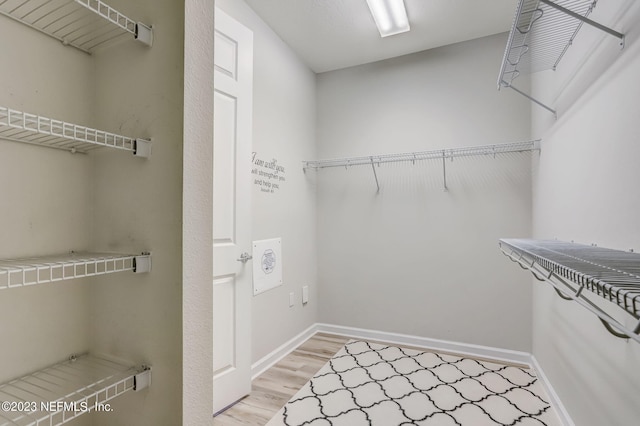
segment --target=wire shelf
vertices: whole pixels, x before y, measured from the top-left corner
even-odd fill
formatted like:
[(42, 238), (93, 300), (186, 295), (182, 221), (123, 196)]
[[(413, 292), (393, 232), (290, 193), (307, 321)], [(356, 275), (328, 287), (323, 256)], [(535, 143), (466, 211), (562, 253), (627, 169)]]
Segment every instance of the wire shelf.
[(82, 355), (7, 383), (0, 385), (0, 401), (3, 401), (3, 408), (0, 412), (0, 426), (54, 426), (66, 423), (81, 415), (94, 410), (99, 411), (106, 409), (105, 403), (120, 395), (131, 390), (140, 390), (150, 384), (151, 369), (147, 366), (134, 367), (100, 357), (88, 355)]
[(150, 27), (136, 22), (99, 0), (0, 0), (0, 13), (54, 38), (66, 45), (72, 46), (86, 53), (90, 53), (101, 47), (105, 47), (127, 36), (132, 36), (150, 46), (152, 42), (152, 31)]
[[(499, 86), (508, 86), (522, 73), (532, 73), (556, 68), (581, 27), (582, 21), (576, 19), (537, 0), (520, 0), (512, 26), (504, 56), (498, 81)], [(589, 16), (596, 4), (596, 0), (558, 0), (554, 2), (567, 8), (584, 17)]]
[(304, 169), (318, 169), (336, 167), (360, 166), (365, 165), (401, 162), (412, 162), (422, 160), (437, 160), (461, 157), (480, 156), (493, 155), (507, 153), (532, 151), (540, 149), (540, 140), (530, 141), (469, 147), (436, 150), (404, 153), (341, 158), (324, 160), (308, 161), (304, 162)]
[(151, 261), (151, 254), (135, 255), (106, 253), (73, 253), (65, 255), (11, 260), (0, 260), (0, 290), (10, 288), (41, 284), (86, 277), (129, 271), (140, 273), (150, 271)]
[(523, 268), (531, 270), (538, 279), (551, 282), (565, 299), (576, 300), (595, 313), (604, 321), (626, 332), (626, 337), (631, 337), (640, 342), (640, 321), (635, 328), (630, 330), (610, 317), (583, 297), (583, 288), (616, 305), (638, 320), (640, 319), (640, 254), (598, 247), (552, 240), (500, 239), (500, 246), (505, 254), (520, 264)]
[(0, 138), (11, 141), (31, 144), (73, 152), (86, 153), (98, 148), (105, 147), (132, 152), (135, 156), (146, 157), (150, 156), (150, 140), (136, 139), (61, 121), (19, 111), (0, 106)]
[(555, 70), (584, 23), (590, 25), (621, 39), (621, 44), (624, 45), (624, 35), (600, 24), (588, 18), (596, 6), (597, 0), (520, 0), (518, 4), (502, 62), (497, 82), (498, 88), (505, 87), (511, 88), (553, 113), (556, 115), (556, 111), (513, 86), (514, 80), (523, 73), (533, 73), (545, 70)]

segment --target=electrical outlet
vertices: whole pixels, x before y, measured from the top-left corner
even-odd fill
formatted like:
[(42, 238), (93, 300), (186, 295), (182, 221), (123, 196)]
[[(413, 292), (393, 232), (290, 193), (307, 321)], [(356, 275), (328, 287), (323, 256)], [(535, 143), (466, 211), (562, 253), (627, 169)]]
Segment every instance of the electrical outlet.
[(295, 294), (294, 292), (290, 292), (289, 295), (289, 307), (293, 307), (295, 303)]
[(308, 285), (302, 287), (302, 303), (303, 305), (308, 303), (309, 299), (309, 287)]

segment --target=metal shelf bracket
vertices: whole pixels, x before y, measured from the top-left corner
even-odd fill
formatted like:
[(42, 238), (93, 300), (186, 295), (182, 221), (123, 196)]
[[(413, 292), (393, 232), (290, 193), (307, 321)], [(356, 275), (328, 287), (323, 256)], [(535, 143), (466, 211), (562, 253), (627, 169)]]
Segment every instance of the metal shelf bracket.
[(144, 139), (135, 139), (134, 155), (138, 157), (145, 158), (149, 158), (151, 155), (152, 144), (150, 140)]
[(134, 257), (133, 270), (136, 273), (146, 273), (151, 271), (151, 253), (146, 252)]
[(140, 42), (147, 46), (151, 47), (153, 43), (153, 33), (152, 26), (148, 26), (138, 21), (135, 28), (135, 39)]
[(146, 365), (142, 365), (140, 372), (134, 375), (134, 385), (133, 390), (137, 392), (144, 389), (149, 387), (151, 384), (151, 367)]

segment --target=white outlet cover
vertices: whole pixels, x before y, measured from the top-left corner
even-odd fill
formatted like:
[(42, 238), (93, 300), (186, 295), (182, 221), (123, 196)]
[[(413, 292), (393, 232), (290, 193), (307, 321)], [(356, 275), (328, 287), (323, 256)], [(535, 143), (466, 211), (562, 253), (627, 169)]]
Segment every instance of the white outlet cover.
[(291, 292), (289, 295), (289, 307), (293, 307), (295, 303), (295, 293)]

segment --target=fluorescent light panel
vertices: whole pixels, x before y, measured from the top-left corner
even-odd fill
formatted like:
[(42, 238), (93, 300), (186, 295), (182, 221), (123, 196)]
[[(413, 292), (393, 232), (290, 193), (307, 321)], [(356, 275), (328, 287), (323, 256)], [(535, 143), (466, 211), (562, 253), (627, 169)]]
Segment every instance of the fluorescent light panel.
[(368, 5), (373, 16), (381, 36), (385, 37), (409, 31), (410, 27), (404, 3), (404, 0), (367, 0)]

